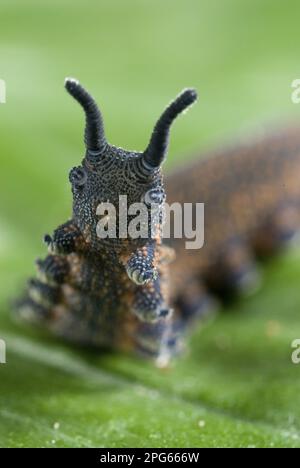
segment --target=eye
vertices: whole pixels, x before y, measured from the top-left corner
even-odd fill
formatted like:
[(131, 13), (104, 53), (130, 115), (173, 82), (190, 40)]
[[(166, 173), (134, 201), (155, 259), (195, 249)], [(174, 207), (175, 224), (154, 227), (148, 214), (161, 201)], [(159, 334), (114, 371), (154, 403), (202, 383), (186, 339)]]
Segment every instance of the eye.
[(146, 193), (143, 197), (143, 201), (144, 201), (146, 205), (157, 204), (161, 205), (165, 200), (165, 194), (162, 188), (160, 187), (158, 188), (153, 188), (146, 192)]
[(69, 174), (69, 179), (72, 185), (76, 188), (82, 188), (86, 182), (87, 178), (87, 174), (84, 168), (82, 167), (76, 167), (72, 168)]

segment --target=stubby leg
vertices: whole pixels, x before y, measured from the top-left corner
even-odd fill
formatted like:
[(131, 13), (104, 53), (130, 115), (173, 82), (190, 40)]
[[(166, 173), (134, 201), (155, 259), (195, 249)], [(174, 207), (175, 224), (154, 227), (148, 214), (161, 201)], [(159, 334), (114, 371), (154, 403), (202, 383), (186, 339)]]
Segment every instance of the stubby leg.
[(134, 341), (135, 345), (134, 349), (137, 354), (147, 358), (153, 359), (158, 367), (166, 367), (169, 363), (170, 359), (178, 352), (177, 345), (173, 337), (172, 324), (172, 318), (159, 320), (155, 323), (140, 323), (139, 325), (135, 330)]
[(160, 278), (155, 279), (155, 280), (139, 286), (134, 293), (134, 297), (132, 307), (133, 312), (141, 321), (146, 322), (155, 322), (161, 318), (165, 318), (171, 313), (171, 309), (165, 304), (161, 291), (161, 287)]
[(125, 265), (126, 271), (130, 279), (135, 283), (139, 285), (145, 284), (157, 278), (157, 271), (155, 263), (155, 243), (151, 242), (146, 246), (139, 249), (133, 253), (127, 261)]
[(48, 320), (50, 316), (50, 312), (49, 308), (39, 304), (32, 299), (27, 295), (22, 297), (13, 303), (14, 316), (18, 319), (20, 319), (23, 321), (36, 324), (42, 324)]
[(26, 294), (13, 304), (16, 316), (30, 322), (42, 324), (48, 321), (53, 315), (54, 308), (61, 301), (61, 286), (69, 271), (67, 262), (65, 258), (58, 256), (49, 255), (43, 260), (38, 260), (37, 263), (38, 267), (39, 279), (30, 279), (28, 282), (28, 288)]
[(85, 246), (85, 242), (81, 233), (76, 226), (72, 220), (70, 220), (57, 228), (54, 233), (52, 238), (49, 234), (45, 235), (44, 240), (48, 246), (49, 252), (53, 254), (58, 254), (65, 255), (69, 254), (73, 252), (78, 252), (84, 250)]
[(300, 229), (300, 208), (298, 204), (291, 202), (285, 204), (277, 209), (273, 214), (269, 216), (267, 220), (262, 224), (253, 237), (253, 242), (254, 248), (257, 254), (262, 257), (269, 256), (286, 247), (292, 244), (295, 239), (299, 237)]
[(204, 319), (217, 309), (219, 301), (210, 295), (205, 286), (200, 279), (192, 277), (186, 282), (175, 302), (175, 310), (180, 312), (176, 312), (176, 320), (180, 320), (182, 328), (186, 328), (198, 321)]
[(41, 281), (45, 283), (47, 282), (51, 285), (62, 284), (66, 278), (69, 272), (69, 266), (66, 259), (64, 257), (56, 255), (48, 255), (44, 260), (38, 259), (36, 262), (38, 269), (38, 273)]
[(61, 288), (58, 286), (52, 286), (44, 283), (37, 279), (30, 279), (28, 282), (28, 294), (31, 300), (45, 308), (49, 308), (58, 303), (60, 299), (61, 293)]
[(247, 246), (246, 242), (240, 239), (232, 239), (225, 245), (211, 269), (207, 272), (206, 279), (207, 286), (215, 293), (225, 298), (237, 294), (251, 294), (260, 284), (260, 274), (251, 251), (251, 247)]
[(196, 277), (191, 277), (186, 280), (182, 288), (177, 296), (174, 300), (174, 311), (171, 322), (171, 327), (168, 338), (167, 343), (170, 355), (175, 355), (181, 352), (184, 347), (184, 337), (192, 329), (198, 327), (209, 318), (213, 317), (219, 308), (218, 300), (210, 295), (202, 281)]
[(173, 313), (168, 315), (164, 318), (158, 319), (153, 323), (141, 322), (135, 330), (134, 336), (134, 340), (136, 344), (136, 352), (141, 355), (155, 359), (156, 365), (160, 367), (167, 366), (171, 358), (181, 353), (184, 348), (184, 338), (187, 332), (196, 325), (216, 311), (217, 307), (217, 302), (207, 294), (204, 286), (195, 278), (188, 280), (174, 304), (174, 309)]

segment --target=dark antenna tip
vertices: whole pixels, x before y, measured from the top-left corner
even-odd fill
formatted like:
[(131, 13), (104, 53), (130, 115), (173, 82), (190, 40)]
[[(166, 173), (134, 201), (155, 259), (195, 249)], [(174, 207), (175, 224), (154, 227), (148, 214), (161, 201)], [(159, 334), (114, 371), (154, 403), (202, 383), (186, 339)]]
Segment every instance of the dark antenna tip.
[(66, 77), (65, 80), (64, 84), (66, 89), (70, 92), (76, 88), (78, 87), (79, 83), (80, 82), (76, 79), (71, 77)]
[(195, 102), (198, 98), (198, 94), (196, 90), (193, 88), (185, 88), (179, 96), (179, 98), (182, 97), (186, 104), (188, 106)]
[(68, 85), (73, 83), (78, 84), (79, 82), (76, 78), (70, 77), (66, 77), (65, 80), (65, 86), (67, 87)]
[(172, 120), (173, 122), (178, 115), (189, 107), (197, 100), (198, 96), (197, 91), (192, 88), (188, 88), (183, 90), (171, 104), (167, 110), (169, 116)]

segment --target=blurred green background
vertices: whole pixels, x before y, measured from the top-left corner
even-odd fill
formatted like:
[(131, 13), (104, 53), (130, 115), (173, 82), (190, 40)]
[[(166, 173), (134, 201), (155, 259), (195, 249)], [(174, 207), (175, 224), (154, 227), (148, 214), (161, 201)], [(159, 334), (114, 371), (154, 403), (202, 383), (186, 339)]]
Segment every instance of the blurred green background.
[(300, 73), (299, 1), (269, 0), (163, 0), (113, 0), (91, 1), (75, 0), (29, 1), (1, 0), (0, 76), (7, 84), (7, 104), (1, 104), (0, 181), (0, 337), (7, 340), (8, 364), (0, 366), (0, 446), (178, 446), (300, 446), (300, 415), (299, 368), (290, 363), (291, 341), (300, 337), (299, 321), (300, 301), (299, 289), (300, 257), (297, 250), (267, 265), (264, 286), (256, 296), (241, 302), (193, 337), (190, 353), (178, 360), (168, 372), (163, 372), (133, 358), (115, 355), (97, 357), (68, 348), (56, 341), (11, 323), (7, 301), (20, 290), (26, 277), (34, 272), (34, 259), (46, 252), (41, 240), (44, 233), (50, 231), (69, 216), (71, 199), (67, 175), (69, 168), (80, 163), (83, 153), (83, 113), (64, 91), (63, 82), (66, 76), (75, 76), (96, 96), (104, 115), (107, 135), (111, 143), (130, 149), (145, 149), (154, 122), (163, 108), (183, 87), (192, 86), (199, 90), (199, 103), (174, 126), (166, 170), (200, 150), (230, 142), (245, 134), (257, 133), (269, 123), (300, 119), (299, 107), (291, 102), (291, 83)]

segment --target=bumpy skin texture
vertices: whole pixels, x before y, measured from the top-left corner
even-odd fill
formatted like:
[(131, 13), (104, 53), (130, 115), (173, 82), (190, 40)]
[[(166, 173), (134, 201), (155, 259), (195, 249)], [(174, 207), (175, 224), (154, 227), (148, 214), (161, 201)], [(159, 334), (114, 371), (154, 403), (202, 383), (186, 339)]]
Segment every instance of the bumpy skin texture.
[(170, 244), (175, 250), (177, 259), (170, 270), (170, 301), (175, 309), (173, 320), (177, 320), (181, 330), (206, 313), (216, 293), (221, 296), (247, 292), (257, 286), (259, 278), (259, 270), (256, 266), (256, 257), (268, 256), (291, 243), (299, 232), (300, 222), (300, 146), (299, 129), (290, 129), (267, 137), (210, 155), (204, 160), (196, 161), (186, 168), (180, 168), (166, 178), (165, 185), (168, 203), (178, 202), (183, 203), (202, 201), (205, 205), (205, 240), (203, 248), (195, 251), (185, 249), (184, 240), (173, 239)]
[[(86, 154), (81, 166), (73, 168), (69, 175), (73, 196), (73, 215), (71, 219), (56, 229), (52, 235), (47, 234), (44, 239), (50, 252), (45, 259), (37, 261), (38, 279), (30, 279), (26, 294), (16, 303), (18, 316), (30, 322), (40, 324), (63, 338), (83, 345), (132, 351), (157, 359), (158, 363), (166, 362), (178, 347), (174, 337), (169, 299), (168, 268), (169, 249), (161, 244), (162, 212), (165, 197), (160, 166), (166, 154), (170, 127), (175, 117), (196, 100), (196, 92), (190, 89), (184, 91), (166, 109), (155, 126), (148, 147), (141, 153), (123, 150), (107, 143), (101, 114), (94, 100), (76, 80), (66, 79), (66, 89), (83, 107), (86, 117), (85, 141)], [(125, 220), (119, 216), (119, 196), (126, 195), (128, 207), (137, 202), (144, 202), (149, 215), (147, 226), (148, 238), (122, 237), (131, 219)], [(116, 238), (99, 238), (97, 229), (99, 220), (103, 221), (107, 213), (98, 211), (100, 205), (110, 202), (116, 208)], [(149, 213), (154, 212), (152, 221)]]
[[(300, 139), (297, 130), (292, 130), (216, 154), (178, 170), (166, 178), (165, 183), (168, 203), (205, 202), (205, 244), (201, 250), (185, 250), (184, 240), (161, 241), (162, 209), (165, 193), (160, 166), (166, 154), (170, 126), (175, 117), (196, 99), (195, 91), (187, 90), (170, 105), (156, 124), (148, 147), (144, 153), (131, 152), (109, 145), (105, 140), (102, 117), (94, 101), (76, 81), (68, 80), (65, 87), (79, 102), (86, 112), (86, 125), (85, 140), (87, 151), (81, 166), (70, 171), (73, 196), (73, 218), (57, 228), (52, 235), (44, 236), (50, 252), (46, 259), (37, 261), (39, 277), (29, 281), (27, 293), (17, 303), (18, 316), (28, 321), (40, 324), (63, 338), (78, 344), (130, 351), (156, 359), (158, 364), (164, 364), (181, 349), (182, 336), (214, 307), (216, 295), (250, 290), (257, 284), (258, 276), (255, 266), (254, 257), (273, 253), (292, 239), (300, 224)], [(96, 227), (98, 222), (97, 207), (100, 202), (111, 202), (118, 208), (120, 194), (128, 196), (128, 205), (143, 200), (152, 200), (157, 210), (156, 234), (146, 239), (122, 239), (118, 234), (116, 239), (98, 239)]]

